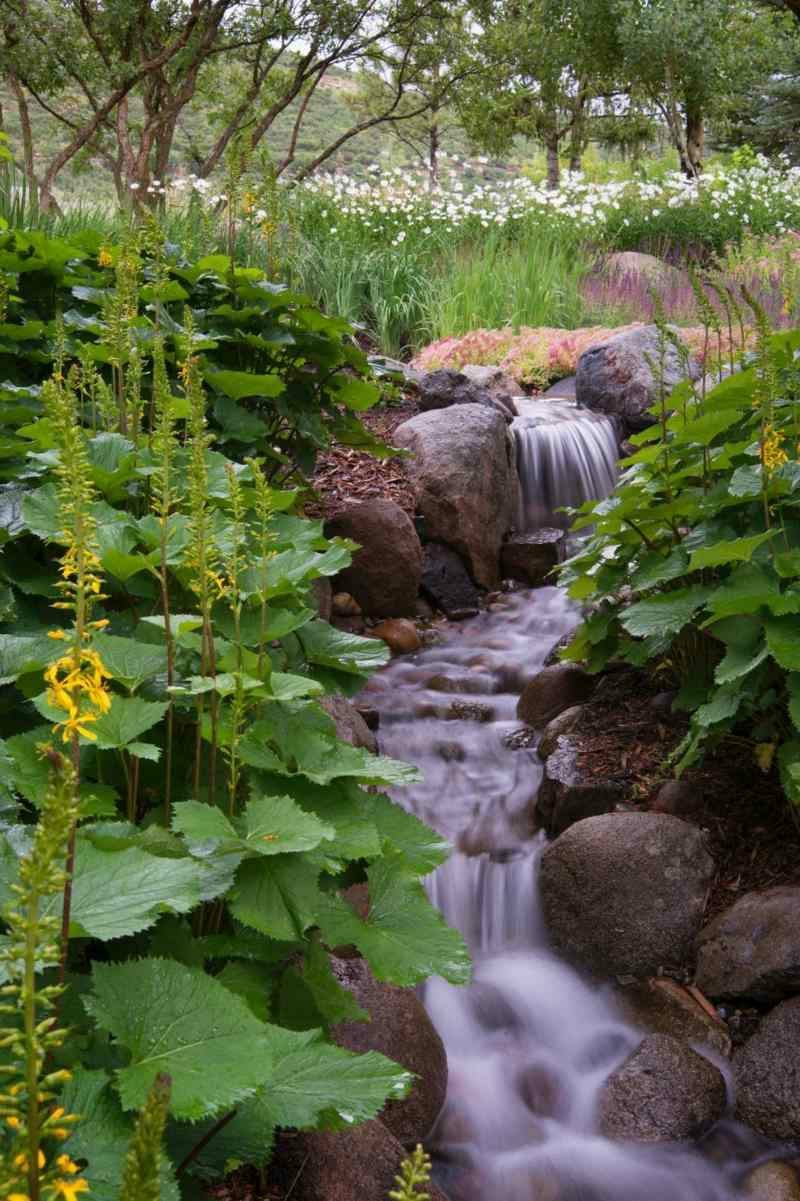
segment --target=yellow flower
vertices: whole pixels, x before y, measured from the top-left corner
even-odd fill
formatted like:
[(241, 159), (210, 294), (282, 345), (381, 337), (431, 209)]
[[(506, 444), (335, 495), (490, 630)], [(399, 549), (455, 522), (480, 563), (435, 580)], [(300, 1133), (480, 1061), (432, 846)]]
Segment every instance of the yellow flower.
[(89, 1191), (89, 1187), (88, 1182), (84, 1179), (80, 1178), (73, 1180), (55, 1180), (53, 1186), (57, 1195), (63, 1196), (64, 1201), (74, 1201), (79, 1193), (83, 1193)]
[(764, 427), (761, 447), (764, 466), (770, 472), (776, 470), (788, 461), (788, 455), (783, 448), (785, 437), (782, 431), (775, 430), (773, 424), (769, 423)]
[(8, 1195), (7, 1201), (29, 1201), (29, 1198), (27, 1194), (19, 1193), (12, 1193)]
[(9, 1116), (6, 1120), (9, 1127), (13, 1130), (21, 1130), (21, 1122), (19, 1118), (15, 1116)]
[[(27, 1171), (28, 1165), (27, 1155), (23, 1154), (18, 1154), (14, 1160), (14, 1166), (24, 1171)], [(44, 1154), (40, 1149), (38, 1152), (37, 1162), (40, 1170), (45, 1167), (46, 1161)]]
[(60, 629), (55, 629), (47, 632), (48, 637), (54, 640), (63, 640), (67, 638), (66, 630)]
[(57, 1157), (56, 1162), (59, 1171), (66, 1174), (71, 1175), (77, 1174), (80, 1170), (77, 1164), (74, 1163), (67, 1154), (63, 1154)]
[(113, 265), (113, 256), (107, 247), (101, 247), (98, 256), (98, 266), (102, 268), (106, 268)]

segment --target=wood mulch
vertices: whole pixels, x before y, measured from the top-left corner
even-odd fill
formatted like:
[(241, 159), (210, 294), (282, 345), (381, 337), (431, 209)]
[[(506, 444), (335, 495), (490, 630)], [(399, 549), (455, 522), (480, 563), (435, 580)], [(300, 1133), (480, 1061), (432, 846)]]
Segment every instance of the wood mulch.
[[(320, 455), (312, 482), (317, 496), (305, 505), (306, 515), (317, 517), (332, 517), (347, 501), (380, 498), (393, 500), (412, 517), (415, 509), (414, 496), (400, 458), (379, 460), (364, 452), (336, 445)], [(400, 403), (382, 404), (362, 415), (362, 421), (373, 434), (391, 446), (393, 433), (398, 426), (418, 413), (418, 407), (414, 399), (404, 398)]]
[[(705, 915), (710, 919), (745, 892), (800, 881), (800, 814), (794, 814), (786, 800), (775, 770), (765, 775), (755, 762), (753, 745), (744, 737), (725, 738), (700, 764), (687, 770), (681, 778), (699, 790), (703, 805), (687, 819), (707, 830), (708, 848), (719, 868)], [(580, 737), (580, 767), (595, 779), (611, 779), (623, 785), (628, 804), (645, 811), (660, 786), (670, 775), (665, 762), (684, 736), (688, 723), (685, 714), (672, 714), (664, 682), (644, 672), (624, 670), (604, 676), (592, 700), (586, 705), (575, 733)]]

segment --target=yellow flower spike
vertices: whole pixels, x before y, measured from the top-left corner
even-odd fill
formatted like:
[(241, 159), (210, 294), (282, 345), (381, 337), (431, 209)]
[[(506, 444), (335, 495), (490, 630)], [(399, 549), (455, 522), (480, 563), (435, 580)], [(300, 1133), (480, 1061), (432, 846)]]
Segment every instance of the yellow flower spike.
[(98, 266), (101, 268), (107, 268), (113, 266), (113, 256), (107, 247), (103, 246), (100, 250), (98, 256)]
[(62, 1154), (56, 1158), (56, 1165), (59, 1171), (68, 1175), (72, 1175), (77, 1174), (80, 1170), (77, 1164), (74, 1163), (67, 1154)]
[(47, 632), (48, 637), (54, 640), (65, 640), (67, 636), (66, 632), (62, 629), (54, 629)]
[(56, 1195), (63, 1197), (65, 1201), (74, 1201), (79, 1193), (89, 1192), (89, 1184), (85, 1179), (80, 1178), (73, 1180), (54, 1180), (53, 1185)]
[(30, 1201), (30, 1200), (27, 1194), (19, 1193), (12, 1193), (8, 1195), (7, 1201)]

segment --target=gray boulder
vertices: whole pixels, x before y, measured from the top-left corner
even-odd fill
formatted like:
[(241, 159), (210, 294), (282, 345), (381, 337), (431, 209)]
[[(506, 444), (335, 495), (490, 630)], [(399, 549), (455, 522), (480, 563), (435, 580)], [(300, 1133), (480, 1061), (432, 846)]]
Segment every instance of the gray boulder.
[(800, 1140), (800, 1068), (798, 1058), (800, 1043), (800, 996), (781, 1003), (764, 1018), (755, 1033), (734, 1056), (736, 1117), (771, 1139)]
[(517, 716), (527, 724), (537, 728), (544, 727), (566, 709), (586, 701), (594, 689), (596, 682), (578, 663), (560, 662), (546, 667), (534, 676), (524, 687), (517, 706)]
[(449, 547), (437, 542), (430, 542), (425, 544), (423, 556), (422, 589), (436, 607), (452, 620), (460, 620), (477, 614), (479, 610), (480, 592), (470, 577), (459, 555)]
[(545, 761), (557, 748), (559, 737), (570, 734), (574, 729), (583, 711), (583, 705), (575, 705), (565, 710), (549, 722), (545, 728), (537, 747), (537, 751), (540, 758)]
[(491, 408), (476, 404), (464, 404), (423, 413), (400, 425), (394, 434), (394, 445), (414, 453), (405, 466), (415, 493), (417, 509), (425, 518), (427, 535), (431, 540), (445, 543), (461, 555), (474, 581), (489, 588), (498, 583), (500, 546), (511, 525), (518, 487), (513, 445), (503, 418)]
[(743, 998), (758, 1002), (775, 1002), (800, 992), (800, 886), (787, 885), (746, 894), (702, 930), (698, 940), (697, 981), (699, 987), (710, 996), (734, 999)]
[(647, 1036), (641, 1044), (609, 1078), (600, 1094), (599, 1111), (600, 1129), (607, 1137), (645, 1143), (657, 1143), (696, 1139), (712, 1126), (724, 1111), (726, 1100), (725, 1082), (717, 1068), (682, 1042), (663, 1033)]
[(558, 836), (576, 822), (598, 815), (611, 813), (623, 796), (622, 786), (613, 781), (593, 778), (582, 769), (579, 762), (579, 744), (567, 734), (558, 737), (556, 749), (548, 756), (536, 802), (536, 819), (551, 837)]
[(391, 617), (413, 616), (422, 573), (423, 558), (421, 545), (412, 521), (399, 505), (390, 500), (372, 499), (364, 502), (350, 502), (324, 525), (326, 536), (347, 538), (359, 543), (360, 549), (354, 552), (351, 565), (336, 577), (336, 588), (353, 595), (364, 615)]
[(448, 369), (440, 369), (425, 375), (418, 385), (418, 405), (423, 412), (463, 404), (480, 404), (495, 410), (509, 423), (518, 414), (512, 396), (512, 389), (503, 382), (508, 378), (497, 368), (472, 367), (459, 371)]
[(586, 818), (571, 826), (547, 848), (541, 860), (540, 887), (543, 914), (554, 946), (571, 962), (601, 976), (653, 976), (663, 967), (683, 968), (689, 960), (714, 872), (714, 862), (705, 849), (701, 830), (675, 817), (646, 813), (617, 813)]
[(752, 1201), (800, 1201), (800, 1183), (796, 1171), (787, 1162), (771, 1161), (761, 1164), (748, 1174), (744, 1186), (744, 1195)]
[(340, 695), (320, 697), (318, 702), (328, 715), (334, 722), (338, 738), (354, 746), (366, 749), (373, 753), (377, 753), (377, 742), (374, 734), (367, 725), (365, 720), (352, 703)]
[[(616, 335), (584, 352), (579, 359), (576, 374), (576, 397), (580, 406), (621, 419), (628, 430), (641, 430), (652, 424), (655, 419), (648, 411), (658, 398), (659, 389), (650, 360), (657, 364), (660, 358), (658, 329), (655, 325), (647, 325)], [(687, 375), (676, 348), (669, 342), (664, 359), (664, 388), (667, 395)], [(699, 378), (700, 370), (696, 360), (689, 359), (689, 373), (692, 379)]]
[(731, 1039), (726, 1026), (721, 1018), (712, 1016), (688, 989), (675, 981), (664, 977), (655, 977), (650, 979), (618, 986), (615, 990), (615, 999), (626, 1021), (647, 1033), (668, 1034), (690, 1045), (699, 1044), (722, 1056), (730, 1057), (732, 1048)]

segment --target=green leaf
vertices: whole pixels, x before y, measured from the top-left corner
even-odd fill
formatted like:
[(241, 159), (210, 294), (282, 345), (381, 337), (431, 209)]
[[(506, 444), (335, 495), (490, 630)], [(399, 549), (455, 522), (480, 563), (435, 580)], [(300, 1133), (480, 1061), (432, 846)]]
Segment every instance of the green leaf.
[(390, 657), (389, 649), (382, 640), (362, 637), (341, 631), (321, 620), (315, 620), (303, 627), (297, 635), (302, 644), (305, 656), (309, 663), (335, 668), (343, 672), (367, 674), (386, 664)]
[(266, 423), (258, 415), (240, 407), (236, 402), (228, 397), (222, 396), (217, 398), (214, 405), (214, 415), (223, 432), (220, 438), (220, 442), (231, 440), (249, 443), (258, 441), (265, 436), (267, 429)]
[(244, 1000), (251, 1012), (261, 1021), (267, 1021), (269, 1014), (269, 999), (274, 983), (274, 970), (271, 965), (239, 960), (227, 963), (216, 979), (230, 991)]
[(175, 803), (173, 810), (172, 829), (193, 842), (217, 841), (222, 842), (235, 842), (238, 838), (237, 832), (229, 820), (216, 805), (191, 800)]
[(678, 633), (693, 617), (696, 612), (706, 601), (711, 590), (705, 587), (698, 586), (690, 588), (666, 592), (636, 603), (623, 610), (620, 617), (621, 624), (632, 636), (645, 637), (654, 634), (666, 635)]
[(709, 567), (715, 567), (735, 562), (749, 562), (755, 550), (773, 537), (774, 530), (758, 534), (727, 541), (722, 541), (713, 545), (699, 548), (693, 552), (690, 562), (690, 570), (694, 571)]
[(733, 473), (728, 488), (730, 495), (737, 497), (754, 497), (760, 495), (762, 490), (762, 475), (760, 465), (748, 465), (737, 468)]
[(450, 843), (431, 828), (383, 794), (374, 794), (369, 797), (369, 812), (376, 824), (380, 838), (391, 846), (393, 850), (401, 852), (406, 862), (412, 870), (424, 876), (446, 861), (452, 849)]
[(658, 552), (651, 552), (642, 558), (630, 581), (632, 587), (638, 590), (645, 590), (665, 582), (679, 578), (688, 572), (688, 555), (682, 547), (676, 547), (666, 556)]
[(368, 869), (369, 911), (366, 920), (362, 920), (341, 896), (333, 894), (323, 894), (318, 923), (329, 946), (354, 944), (367, 959), (377, 979), (410, 986), (436, 973), (455, 984), (469, 983), (471, 971), (469, 954), (460, 935), (447, 926), (440, 914), (431, 906), (419, 881), (412, 876), (400, 855), (387, 854)]
[(191, 841), (218, 840), (225, 845), (243, 852), (265, 856), (310, 850), (335, 836), (334, 828), (321, 822), (315, 815), (304, 812), (289, 796), (258, 796), (249, 801), (241, 818), (232, 823), (215, 807), (191, 801), (176, 804), (172, 827)]
[[(91, 1201), (119, 1201), (124, 1164), (134, 1130), (134, 1119), (124, 1113), (114, 1092), (110, 1079), (104, 1071), (79, 1068), (61, 1093), (60, 1102), (68, 1112), (80, 1114), (80, 1121), (74, 1126), (72, 1136), (63, 1144), (63, 1150), (74, 1160), (87, 1163), (84, 1175), (89, 1179)], [(160, 1172), (161, 1180), (161, 1201), (179, 1201), (180, 1196), (173, 1169), (167, 1157), (162, 1157)]]
[(95, 745), (100, 749), (113, 749), (124, 748), (131, 742), (135, 741), (162, 718), (168, 706), (165, 702), (147, 701), (138, 697), (126, 698), (114, 695), (110, 710), (99, 718), (92, 726), (92, 731), (96, 737)]
[(63, 644), (44, 635), (21, 635), (1, 634), (0, 639), (0, 684), (11, 683), (21, 675), (41, 669), (61, 656), (65, 649)]
[(782, 785), (787, 796), (794, 806), (800, 806), (800, 740), (792, 740), (783, 744), (778, 753), (778, 761)]
[(750, 564), (734, 569), (729, 576), (711, 595), (708, 601), (709, 610), (716, 617), (723, 617), (754, 613), (764, 606), (769, 606), (780, 594), (778, 581), (774, 574), (764, 567), (754, 564)]
[(248, 860), (239, 868), (232, 893), (231, 912), (238, 921), (273, 938), (290, 942), (302, 937), (307, 929), (315, 923), (321, 894), (317, 885), (321, 868), (301, 855), (288, 854), (273, 857)]
[(359, 411), (367, 410), (375, 405), (380, 398), (380, 389), (375, 385), (359, 379), (345, 376), (337, 376), (331, 381), (336, 393), (336, 399), (350, 410)]
[(311, 696), (321, 695), (324, 691), (323, 686), (317, 681), (309, 677), (274, 671), (270, 674), (269, 685), (273, 696), (279, 700), (293, 700)]
[(793, 673), (787, 676), (787, 688), (789, 704), (789, 710), (790, 716), (795, 727), (800, 731), (800, 673)]
[(767, 619), (765, 623), (767, 644), (771, 655), (779, 665), (788, 671), (800, 671), (800, 631), (797, 617), (773, 617)]
[(700, 706), (694, 715), (693, 720), (701, 727), (710, 727), (728, 721), (735, 716), (744, 697), (744, 693), (740, 690), (733, 687), (724, 686), (717, 689), (709, 702)]
[(333, 972), (329, 955), (317, 938), (312, 938), (308, 945), (302, 975), (302, 981), (311, 993), (316, 1008), (326, 1023), (330, 1025), (345, 1021), (369, 1021), (369, 1014), (360, 1008), (354, 995), (340, 984)]
[(717, 684), (727, 684), (747, 675), (757, 667), (766, 659), (769, 652), (763, 640), (763, 623), (757, 618), (743, 616), (739, 618), (729, 618), (717, 623), (711, 627), (711, 632), (726, 643), (727, 647), (725, 656), (716, 667), (714, 677)]
[(142, 1107), (156, 1074), (167, 1073), (172, 1079), (170, 1110), (176, 1117), (195, 1120), (229, 1110), (253, 1094), (270, 1076), (275, 1062), (271, 1042), (275, 1030), (257, 1020), (245, 1002), (201, 970), (169, 960), (147, 959), (116, 964), (95, 964), (93, 971), (93, 992), (83, 1003), (100, 1028), (112, 1034), (116, 1043), (129, 1053), (130, 1063), (115, 1073), (123, 1107), (128, 1110)]
[(130, 691), (135, 691), (143, 682), (166, 672), (166, 659), (164, 647), (140, 642), (130, 638), (120, 637), (99, 631), (93, 638), (93, 648), (97, 651), (113, 678), (119, 681)]
[(206, 380), (216, 391), (221, 392), (234, 401), (249, 397), (262, 397), (273, 398), (278, 396), (286, 390), (286, 384), (278, 374), (258, 374), (247, 372), (226, 370), (224, 371), (208, 371), (205, 375)]

